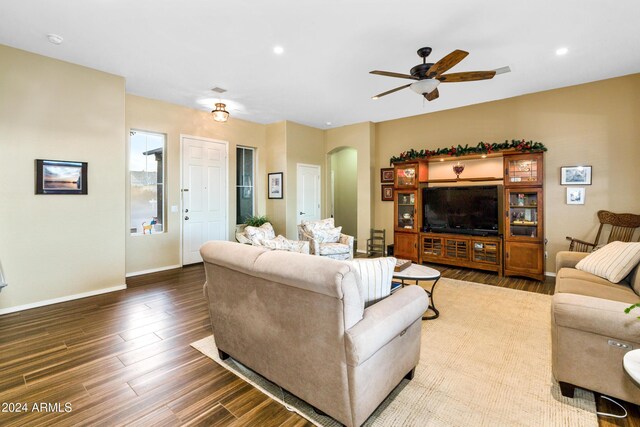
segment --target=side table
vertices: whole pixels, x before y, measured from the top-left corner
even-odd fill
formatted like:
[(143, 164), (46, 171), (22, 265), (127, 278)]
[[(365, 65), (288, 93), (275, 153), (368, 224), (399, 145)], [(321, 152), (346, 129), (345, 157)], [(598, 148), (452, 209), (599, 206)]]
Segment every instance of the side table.
[(430, 289), (425, 289), (430, 299), (428, 310), (432, 310), (435, 314), (430, 316), (423, 316), (422, 320), (431, 320), (439, 317), (439, 312), (434, 303), (433, 296), (434, 290), (437, 283), (441, 276), (439, 271), (429, 267), (413, 263), (407, 268), (399, 272), (393, 272), (393, 278), (400, 280), (403, 287), (405, 284), (405, 280), (415, 281), (415, 285), (419, 285), (419, 281), (433, 281), (431, 285)]

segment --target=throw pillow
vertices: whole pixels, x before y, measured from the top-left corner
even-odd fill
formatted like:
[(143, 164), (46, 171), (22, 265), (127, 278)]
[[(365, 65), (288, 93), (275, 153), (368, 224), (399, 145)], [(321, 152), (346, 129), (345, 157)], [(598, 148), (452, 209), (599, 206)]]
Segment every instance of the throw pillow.
[(627, 276), (640, 261), (640, 243), (630, 242), (629, 243), (616, 241), (608, 244), (579, 261), (575, 268), (606, 279), (614, 283), (618, 283)]
[(329, 229), (319, 229), (311, 231), (311, 237), (319, 243), (336, 243), (339, 241), (342, 228), (340, 225), (340, 227)]
[(331, 229), (335, 228), (334, 223), (334, 218), (328, 218), (323, 220), (315, 221), (303, 221), (301, 224), (304, 230), (307, 234), (311, 234), (314, 230), (322, 230)]
[(353, 266), (360, 276), (364, 291), (365, 306), (369, 306), (381, 300), (390, 295), (391, 291), (391, 284), (395, 266), (396, 266), (396, 258), (392, 257), (383, 257), (385, 258), (361, 259), (355, 259), (348, 262)]
[(259, 227), (247, 226), (245, 229), (245, 233), (246, 237), (250, 240), (253, 245), (261, 245), (263, 240), (270, 240), (275, 238), (275, 232), (271, 224), (268, 222)]

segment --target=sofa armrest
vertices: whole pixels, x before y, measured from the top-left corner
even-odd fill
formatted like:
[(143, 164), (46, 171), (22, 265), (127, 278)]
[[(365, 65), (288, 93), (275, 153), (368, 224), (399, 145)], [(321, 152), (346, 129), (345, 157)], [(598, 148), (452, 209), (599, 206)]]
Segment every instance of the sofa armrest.
[(630, 314), (625, 314), (624, 309), (632, 304), (623, 302), (610, 300), (575, 294), (561, 293), (553, 296), (553, 303), (552, 314), (554, 322), (557, 327), (564, 327), (592, 333), (629, 342), (640, 343), (640, 322), (634, 309)]
[(575, 267), (579, 261), (586, 257), (590, 253), (582, 252), (561, 251), (556, 254), (556, 273), (562, 268), (575, 268)]
[(429, 300), (425, 290), (418, 286), (412, 285), (403, 288), (379, 302), (365, 309), (363, 318), (345, 333), (347, 364), (351, 366), (357, 366), (369, 359), (375, 353), (403, 332), (417, 320), (421, 319), (429, 304)]

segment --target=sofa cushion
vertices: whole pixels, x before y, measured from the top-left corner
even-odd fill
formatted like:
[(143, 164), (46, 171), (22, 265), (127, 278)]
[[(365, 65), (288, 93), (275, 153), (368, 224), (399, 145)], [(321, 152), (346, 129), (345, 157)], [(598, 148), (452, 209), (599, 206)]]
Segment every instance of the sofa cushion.
[(340, 243), (324, 243), (319, 247), (320, 255), (350, 254), (350, 249), (348, 245)]
[(252, 244), (257, 245), (261, 245), (262, 240), (270, 240), (276, 238), (275, 232), (272, 225), (268, 222), (259, 227), (247, 226), (245, 229), (245, 233), (246, 237), (250, 240)]
[(615, 284), (607, 280), (586, 272), (570, 268), (563, 268), (557, 274), (556, 281), (555, 294), (566, 293), (586, 296), (627, 303), (632, 303), (637, 302), (638, 297), (629, 285), (625, 284)]
[(301, 225), (302, 225), (303, 230), (307, 233), (311, 235), (313, 230), (331, 229), (335, 228), (334, 222), (334, 218), (328, 218), (323, 220), (315, 221), (302, 221)]
[(370, 305), (390, 295), (391, 291), (391, 284), (396, 262), (396, 258), (392, 257), (386, 257), (384, 258), (362, 259), (355, 259), (350, 262), (360, 275), (361, 280), (364, 290), (365, 306)]
[(608, 244), (587, 256), (576, 265), (577, 269), (602, 277), (614, 283), (618, 283), (628, 275), (637, 266), (640, 261), (640, 242), (621, 242), (617, 241)]

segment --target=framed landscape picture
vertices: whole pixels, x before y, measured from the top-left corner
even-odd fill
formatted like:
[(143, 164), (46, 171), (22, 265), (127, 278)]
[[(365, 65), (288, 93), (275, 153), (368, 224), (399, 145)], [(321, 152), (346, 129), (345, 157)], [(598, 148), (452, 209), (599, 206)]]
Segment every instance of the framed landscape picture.
[(561, 185), (591, 185), (592, 181), (591, 177), (592, 171), (592, 166), (562, 166), (561, 169)]
[(395, 182), (394, 181), (394, 168), (381, 168), (381, 183)]
[(275, 173), (268, 173), (268, 199), (283, 199), (283, 172), (279, 172)]
[(384, 184), (380, 187), (382, 187), (381, 192), (382, 193), (381, 198), (382, 201), (392, 201), (394, 200), (393, 193), (393, 185), (384, 185)]
[(88, 166), (87, 162), (48, 160), (36, 159), (35, 184), (35, 194), (79, 194), (84, 195), (88, 194), (87, 170)]

